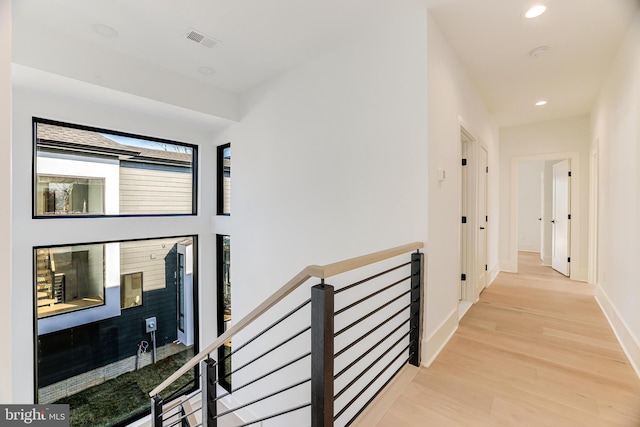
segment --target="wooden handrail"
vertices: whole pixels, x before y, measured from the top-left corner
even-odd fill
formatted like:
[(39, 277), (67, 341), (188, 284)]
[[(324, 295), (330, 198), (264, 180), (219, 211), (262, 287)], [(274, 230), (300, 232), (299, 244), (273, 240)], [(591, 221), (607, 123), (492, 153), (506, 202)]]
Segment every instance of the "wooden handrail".
[(385, 260), (406, 253), (424, 248), (424, 243), (416, 242), (389, 249), (322, 266), (310, 265), (305, 268), (269, 297), (239, 321), (233, 325), (210, 344), (196, 355), (149, 393), (151, 397), (155, 396), (207, 357), (235, 335), (301, 285), (311, 277), (315, 277), (323, 279)]

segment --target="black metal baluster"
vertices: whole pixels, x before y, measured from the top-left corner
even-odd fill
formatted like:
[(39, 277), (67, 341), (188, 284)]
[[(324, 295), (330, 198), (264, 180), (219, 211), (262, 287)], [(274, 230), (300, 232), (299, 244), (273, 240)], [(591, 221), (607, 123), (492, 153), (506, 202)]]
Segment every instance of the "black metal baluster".
[(216, 363), (213, 359), (209, 358), (201, 362), (203, 384), (202, 382), (203, 400), (202, 404), (203, 410), (202, 423), (204, 427), (217, 427), (217, 392), (216, 388), (217, 378), (217, 370)]
[(151, 419), (153, 427), (162, 427), (163, 421), (163, 400), (158, 394), (151, 399)]
[(311, 383), (311, 427), (333, 427), (334, 382), (333, 378), (334, 364), (334, 288), (323, 283), (313, 287), (311, 291)]
[(412, 254), (411, 269), (411, 310), (410, 314), (411, 318), (411, 330), (410, 339), (412, 343), (410, 351), (412, 355), (409, 359), (409, 363), (419, 367), (421, 362), (421, 341), (423, 326), (423, 273), (424, 257), (423, 253), (418, 252)]

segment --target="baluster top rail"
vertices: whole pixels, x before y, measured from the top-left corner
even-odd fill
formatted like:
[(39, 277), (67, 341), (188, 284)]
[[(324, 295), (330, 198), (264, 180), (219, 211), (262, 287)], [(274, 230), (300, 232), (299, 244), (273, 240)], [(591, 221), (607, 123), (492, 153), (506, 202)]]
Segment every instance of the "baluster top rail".
[(154, 389), (148, 394), (152, 397), (159, 394), (176, 380), (186, 373), (227, 341), (284, 298), (312, 277), (324, 279), (363, 267), (410, 252), (424, 248), (424, 242), (415, 242), (377, 252), (321, 266), (317, 265), (310, 265), (306, 267), (240, 320), (232, 326)]

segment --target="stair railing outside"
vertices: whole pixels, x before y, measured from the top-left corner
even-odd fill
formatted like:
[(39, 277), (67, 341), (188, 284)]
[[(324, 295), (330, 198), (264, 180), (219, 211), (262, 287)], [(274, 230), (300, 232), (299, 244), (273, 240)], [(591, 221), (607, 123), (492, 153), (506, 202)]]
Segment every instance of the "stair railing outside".
[[(408, 363), (416, 366), (420, 364), (422, 325), (424, 255), (418, 251), (425, 245), (418, 242), (324, 266), (308, 266), (256, 308), (225, 332), (151, 392), (152, 427), (197, 426), (217, 427), (218, 419), (262, 404), (260, 415), (241, 425), (251, 425), (278, 417), (280, 425), (298, 425), (302, 416), (311, 427), (346, 426), (350, 425), (401, 368)], [(245, 328), (256, 329), (257, 320), (312, 277), (321, 278), (321, 283), (309, 289), (311, 297), (246, 340), (225, 357), (247, 352), (239, 366), (226, 375), (234, 375), (233, 393), (239, 394), (253, 387), (258, 389), (239, 405), (218, 413), (217, 402), (232, 393), (216, 394), (218, 368), (210, 355)], [(191, 403), (197, 395), (184, 396), (166, 405), (160, 394), (171, 384), (200, 363), (201, 403)], [(348, 285), (334, 287), (325, 283), (326, 279), (411, 252), (411, 259)], [(283, 377), (292, 380), (290, 384), (263, 392), (266, 383), (282, 382)], [(273, 339), (264, 339), (270, 334), (282, 337), (284, 332), (289, 336), (272, 344)], [(248, 381), (241, 371), (250, 366), (253, 376)], [(279, 398), (291, 406), (280, 410), (275, 401)], [(293, 372), (309, 372), (300, 379), (289, 374)], [(236, 375), (245, 380), (237, 386)], [(283, 417), (297, 415), (294, 422)], [(306, 408), (307, 415), (300, 413)]]

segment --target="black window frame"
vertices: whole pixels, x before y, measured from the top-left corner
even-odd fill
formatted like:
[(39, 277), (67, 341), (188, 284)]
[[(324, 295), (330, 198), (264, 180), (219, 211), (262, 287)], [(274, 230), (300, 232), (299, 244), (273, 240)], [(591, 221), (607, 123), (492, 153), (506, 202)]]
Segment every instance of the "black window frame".
[[(198, 145), (161, 138), (109, 129), (53, 120), (37, 117), (32, 117), (32, 182), (31, 186), (32, 214), (32, 219), (54, 219), (87, 218), (110, 218), (133, 217), (163, 217), (198, 216), (198, 197)], [(37, 151), (38, 145), (37, 124), (45, 124), (98, 133), (103, 133), (164, 144), (168, 144), (187, 147), (192, 150), (191, 180), (192, 184), (191, 213), (174, 213), (112, 214), (83, 214), (61, 215), (37, 215)]]
[[(225, 158), (224, 153), (226, 149), (231, 149), (231, 143), (227, 143), (217, 147), (217, 158), (216, 171), (217, 179), (216, 183), (217, 201), (217, 215), (224, 216), (231, 216), (231, 210), (229, 207), (229, 212), (225, 212), (224, 203), (224, 185), (225, 171), (224, 160)], [(231, 167), (229, 164), (229, 178), (231, 175)], [(229, 157), (229, 162), (231, 162), (231, 153)]]
[[(224, 298), (224, 266), (225, 262), (224, 255), (224, 238), (230, 238), (230, 235), (216, 234), (216, 263), (217, 283), (216, 288), (217, 310), (217, 315), (216, 319), (217, 323), (218, 336), (225, 332), (225, 326), (224, 313), (225, 309)], [(218, 348), (218, 384), (231, 394), (232, 390), (232, 378), (230, 377), (231, 371), (227, 372), (224, 358), (228, 358), (232, 364), (232, 346), (229, 346), (229, 354), (225, 354), (226, 343)], [(231, 262), (229, 259), (229, 266)]]
[[(199, 308), (199, 265), (198, 267), (199, 238), (198, 234), (158, 236), (151, 237), (130, 239), (108, 240), (69, 243), (53, 245), (38, 245), (31, 248), (33, 255), (32, 278), (36, 278), (37, 268), (35, 257), (36, 250), (45, 248), (75, 246), (129, 242), (152, 240), (171, 239), (188, 238), (192, 239), (193, 255), (193, 302), (193, 326), (194, 330), (193, 347), (193, 355), (197, 354), (200, 350), (200, 328), (199, 321), (200, 317)], [(38, 403), (38, 399), (39, 387), (38, 383), (39, 359), (39, 344), (37, 302), (37, 291), (35, 286), (31, 286), (31, 296), (33, 307), (33, 368), (33, 402)], [(169, 400), (190, 394), (199, 389), (200, 385), (200, 367), (199, 364), (194, 367), (194, 377), (191, 387), (185, 387), (167, 398)], [(149, 404), (149, 408), (139, 412), (124, 420), (113, 425), (113, 427), (124, 427), (147, 416), (152, 412)]]

